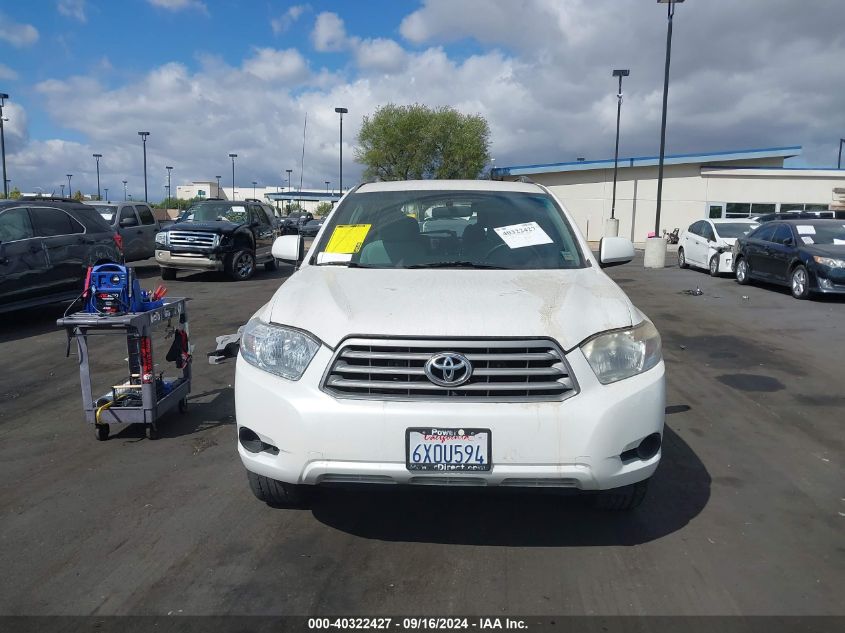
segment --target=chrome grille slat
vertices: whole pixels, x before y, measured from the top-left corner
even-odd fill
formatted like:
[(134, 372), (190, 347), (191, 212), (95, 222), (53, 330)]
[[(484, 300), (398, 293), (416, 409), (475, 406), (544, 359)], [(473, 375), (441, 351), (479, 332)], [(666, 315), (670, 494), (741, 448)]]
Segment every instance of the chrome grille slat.
[(207, 248), (216, 246), (218, 237), (215, 233), (205, 232), (183, 231), (177, 231), (173, 230), (168, 232), (168, 243), (170, 247), (200, 247)]
[[(578, 387), (559, 347), (552, 341), (544, 339), (447, 339), (439, 340), (417, 339), (376, 339), (354, 338), (346, 341), (337, 351), (323, 379), (321, 388), (332, 396), (343, 398), (419, 400), (440, 401), (444, 400), (502, 402), (527, 401), (561, 401), (577, 393)], [(425, 364), (432, 356), (442, 352), (453, 352), (465, 356), (474, 367), (470, 380), (459, 386), (446, 387), (434, 384), (425, 373)]]

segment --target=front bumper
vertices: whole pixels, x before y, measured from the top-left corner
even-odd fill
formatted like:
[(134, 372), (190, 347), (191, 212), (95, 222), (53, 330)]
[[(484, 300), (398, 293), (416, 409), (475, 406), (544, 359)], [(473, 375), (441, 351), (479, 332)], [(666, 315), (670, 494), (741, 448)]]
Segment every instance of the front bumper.
[[(335, 398), (318, 389), (320, 381), (333, 353), (324, 346), (299, 381), (289, 381), (257, 369), (238, 357), (235, 386), (237, 424), (251, 429), (265, 443), (278, 448), (278, 452), (249, 452), (238, 442), (238, 452), (247, 470), (292, 484), (357, 483), (570, 487), (585, 490), (609, 489), (641, 481), (652, 475), (660, 461), (660, 452), (649, 459), (621, 459), (620, 454), (636, 447), (646, 436), (663, 431), (665, 400), (664, 363), (640, 375), (609, 385), (600, 385), (579, 348), (567, 354), (567, 360), (579, 382), (580, 393), (562, 402), (524, 402), (504, 403), (359, 400)], [(410, 472), (405, 467), (405, 428), (426, 426), (481, 428), (492, 430), (492, 469), (487, 472)]]
[(221, 255), (197, 253), (173, 253), (167, 250), (160, 250), (156, 249), (155, 254), (156, 262), (162, 267), (179, 269), (220, 271), (224, 269), (224, 262)]
[(816, 265), (811, 275), (815, 278), (815, 286), (811, 290), (826, 294), (837, 294), (835, 295), (845, 294), (845, 269), (837, 268), (832, 268)]

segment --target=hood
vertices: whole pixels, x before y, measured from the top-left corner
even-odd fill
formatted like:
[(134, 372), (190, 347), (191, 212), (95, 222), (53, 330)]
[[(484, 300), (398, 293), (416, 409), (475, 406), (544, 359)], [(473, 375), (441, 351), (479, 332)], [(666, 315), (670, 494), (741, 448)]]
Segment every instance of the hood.
[(204, 222), (184, 221), (174, 223), (163, 229), (168, 231), (172, 230), (181, 231), (179, 230), (192, 231), (203, 231), (217, 233), (229, 233), (235, 231), (241, 224), (225, 221), (208, 221)]
[(835, 244), (814, 244), (812, 245), (805, 245), (800, 248), (808, 253), (808, 254), (841, 259), (845, 259), (845, 245)]
[(332, 348), (349, 335), (374, 336), (468, 337), (552, 337), (567, 351), (599, 331), (631, 326), (643, 318), (620, 288), (596, 267), (572, 270), (352, 269), (333, 266), (305, 266), (286, 281), (273, 298), (267, 313), (272, 322), (308, 330)]

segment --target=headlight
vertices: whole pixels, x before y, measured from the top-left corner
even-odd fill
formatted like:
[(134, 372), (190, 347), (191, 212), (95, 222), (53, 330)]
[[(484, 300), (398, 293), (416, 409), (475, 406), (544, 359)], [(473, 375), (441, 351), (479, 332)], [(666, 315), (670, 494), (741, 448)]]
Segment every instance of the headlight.
[(825, 257), (817, 256), (812, 257), (816, 263), (825, 266), (832, 268), (845, 268), (845, 260)]
[(609, 384), (642, 373), (656, 366), (662, 358), (660, 336), (653, 324), (648, 321), (644, 321), (633, 328), (600, 334), (583, 344), (581, 349), (599, 380), (603, 384)]
[(155, 235), (155, 243), (157, 244), (166, 245), (168, 242), (168, 232), (160, 232)]
[(245, 361), (263, 370), (291, 380), (298, 380), (302, 375), (319, 349), (320, 343), (310, 336), (298, 330), (266, 323), (253, 318), (245, 326), (241, 336), (240, 353)]

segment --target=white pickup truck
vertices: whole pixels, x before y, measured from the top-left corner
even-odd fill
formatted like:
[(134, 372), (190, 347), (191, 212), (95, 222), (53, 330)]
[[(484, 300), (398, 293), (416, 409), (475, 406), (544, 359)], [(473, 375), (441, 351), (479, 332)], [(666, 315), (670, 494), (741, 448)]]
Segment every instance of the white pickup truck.
[(660, 459), (665, 400), (664, 370), (659, 333), (601, 268), (630, 261), (635, 251), (625, 238), (604, 238), (596, 259), (565, 209), (550, 191), (538, 184), (480, 181), (412, 181), (363, 184), (347, 194), (328, 218), (306, 256), (300, 235), (277, 238), (272, 254), (300, 267), (242, 329), (235, 387), (239, 453), (256, 497), (271, 504), (299, 503), (308, 486), (333, 483), (494, 486), (571, 488), (591, 492), (601, 507), (630, 510), (640, 503)]

